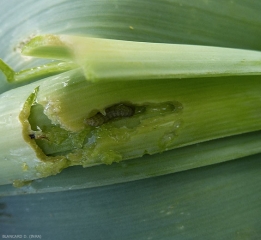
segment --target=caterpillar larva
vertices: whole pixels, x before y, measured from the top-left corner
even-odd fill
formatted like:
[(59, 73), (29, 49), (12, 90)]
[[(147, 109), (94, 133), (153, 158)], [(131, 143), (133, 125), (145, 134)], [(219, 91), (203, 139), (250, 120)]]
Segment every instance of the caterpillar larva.
[(130, 117), (134, 115), (135, 111), (134, 107), (125, 105), (126, 104), (119, 104), (115, 105), (105, 109), (105, 115), (104, 115), (99, 112), (95, 115), (92, 117), (85, 119), (85, 122), (87, 125), (95, 127), (100, 126), (105, 123), (113, 119), (121, 117)]

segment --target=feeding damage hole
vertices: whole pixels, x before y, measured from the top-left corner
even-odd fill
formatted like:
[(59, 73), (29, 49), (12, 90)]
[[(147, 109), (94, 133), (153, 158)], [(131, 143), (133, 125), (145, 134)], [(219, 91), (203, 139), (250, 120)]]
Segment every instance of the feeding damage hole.
[(134, 115), (135, 111), (135, 107), (133, 106), (122, 104), (117, 104), (105, 109), (105, 115), (99, 112), (95, 115), (93, 117), (87, 118), (86, 117), (85, 122), (87, 125), (95, 127), (100, 126), (105, 123), (113, 119), (119, 118), (130, 117)]
[(98, 112), (93, 116), (88, 118), (85, 118), (84, 121), (85, 124), (92, 127), (98, 127), (110, 121), (119, 119), (128, 118), (143, 113), (148, 115), (148, 117), (158, 115), (158, 116), (163, 115), (167, 113), (179, 112), (182, 108), (182, 105), (178, 102), (165, 102), (161, 103), (151, 103), (140, 105), (134, 105), (122, 103), (116, 104), (105, 109), (104, 113)]
[[(126, 142), (130, 140), (133, 135), (140, 131), (142, 132), (146, 129), (159, 131), (158, 135), (160, 139), (161, 134), (164, 134), (175, 131), (176, 132), (180, 124), (180, 114), (183, 109), (182, 104), (176, 101), (170, 101), (168, 102), (155, 103), (147, 102), (140, 104), (133, 104), (122, 102), (108, 107), (101, 111), (93, 110), (93, 115), (82, 120), (86, 127), (76, 132), (68, 131), (58, 124), (53, 124), (49, 118), (44, 113), (44, 107), (37, 103), (32, 106), (29, 118), (28, 118), (31, 129), (28, 133), (28, 136), (32, 143), (35, 143), (43, 152), (46, 156), (67, 156), (72, 158), (73, 154), (83, 154), (82, 158), (94, 158), (93, 149), (101, 147), (105, 143), (118, 141), (119, 142)], [(172, 139), (169, 134), (164, 140), (164, 142)]]

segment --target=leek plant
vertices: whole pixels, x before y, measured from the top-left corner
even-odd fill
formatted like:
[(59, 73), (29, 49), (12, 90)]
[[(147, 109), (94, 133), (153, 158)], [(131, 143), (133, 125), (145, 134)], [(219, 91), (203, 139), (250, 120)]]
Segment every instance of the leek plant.
[[(7, 78), (11, 82), (18, 79), (28, 81), (27, 77), (36, 78), (41, 74), (55, 74), (53, 76), (1, 94), (1, 103), (4, 129), (8, 134), (12, 147), (6, 148), (4, 144), (1, 152), (6, 175), (2, 174), (2, 184), (25, 182), (58, 173), (68, 166), (81, 165), (85, 167), (101, 164), (110, 164), (114, 162), (141, 157), (145, 154), (152, 154), (211, 140), (260, 130), (261, 102), (259, 91), (261, 87), (260, 74), (261, 53), (256, 51), (176, 44), (164, 44), (124, 41), (63, 35), (61, 36), (46, 35), (33, 38), (22, 47), (22, 54), (32, 56), (52, 58), (71, 61), (62, 64), (70, 67), (63, 69), (64, 73), (57, 74), (61, 63), (57, 62), (40, 67), (40, 71), (35, 71), (35, 68), (16, 73), (2, 61), (2, 67)], [(125, 116), (123, 109), (119, 114), (115, 108), (119, 104), (134, 112)], [(107, 117), (109, 107), (113, 118), (109, 121), (103, 122), (103, 118)], [(5, 143), (7, 134), (3, 133), (1, 142)], [(13, 105), (4, 104), (7, 101)], [(215, 163), (210, 160), (209, 164)]]
[[(206, 202), (206, 207), (211, 208), (213, 202), (226, 199), (229, 192), (236, 194), (228, 199), (229, 207), (234, 203), (239, 187), (246, 188), (239, 178), (233, 174), (233, 170), (244, 172), (240, 175), (246, 184), (252, 184), (250, 194), (257, 193), (260, 176), (259, 155), (250, 156), (261, 152), (261, 110), (261, 57), (260, 32), (261, 20), (258, 10), (261, 6), (257, 0), (229, 2), (204, 1), (186, 2), (178, 0), (166, 1), (85, 1), (75, 1), (73, 8), (71, 1), (57, 1), (58, 8), (50, 2), (36, 3), (29, 1), (24, 13), (36, 7), (43, 10), (38, 17), (33, 15), (30, 28), (22, 24), (21, 29), (14, 28), (17, 37), (7, 42), (4, 36), (2, 42), (9, 45), (1, 54), (0, 68), (2, 72), (0, 103), (1, 112), (0, 159), (0, 194), (4, 196), (40, 192), (55, 192), (73, 189), (94, 188), (87, 190), (95, 195), (95, 187), (107, 185), (99, 199), (113, 192), (122, 196), (111, 208), (117, 213), (117, 206), (124, 200), (122, 186), (139, 190), (132, 198), (138, 197), (143, 185), (148, 196), (151, 192), (156, 196), (152, 185), (158, 186), (167, 198), (149, 201), (157, 211), (153, 215), (149, 209), (141, 210), (139, 221), (158, 218), (158, 213), (164, 213), (160, 218), (166, 226), (168, 217), (181, 219), (173, 229), (169, 226), (168, 231), (153, 232), (150, 227), (148, 231), (131, 233), (127, 239), (171, 239), (174, 235), (179, 239), (191, 239), (194, 233), (201, 239), (208, 239), (217, 230), (221, 230), (216, 239), (239, 239), (245, 236), (255, 239), (260, 231), (256, 226), (258, 220), (254, 213), (248, 227), (241, 229), (243, 216), (237, 215), (234, 225), (227, 227), (222, 222), (221, 206), (216, 206), (210, 211), (218, 216), (217, 229), (214, 223), (209, 225), (215, 230), (205, 233), (203, 227), (198, 227), (196, 221), (204, 212), (193, 210), (191, 202)], [(49, 9), (54, 17), (51, 27), (41, 20), (49, 12), (44, 10)], [(248, 205), (248, 211), (260, 212), (260, 204), (251, 196), (252, 207)], [(142, 204), (133, 199), (132, 206), (134, 210), (142, 209)], [(116, 237), (124, 236), (126, 222), (120, 226), (121, 232)], [(180, 200), (185, 199), (186, 205), (171, 202), (171, 198)], [(72, 16), (66, 27), (63, 20), (68, 16)], [(4, 4), (3, 9), (10, 9), (12, 2)], [(203, 191), (207, 199), (196, 197)], [(116, 227), (104, 220), (99, 220), (104, 224)], [(249, 203), (241, 194), (242, 203)], [(126, 215), (132, 212), (124, 207)], [(185, 214), (194, 211), (194, 217)], [(14, 11), (19, 15), (19, 5)], [(160, 178), (151, 177), (169, 174)], [(178, 183), (184, 183), (184, 190)], [(68, 13), (64, 16), (61, 9)], [(231, 160), (235, 161), (216, 165)], [(212, 179), (207, 171), (212, 172)], [(231, 236), (229, 231), (236, 231)], [(169, 179), (175, 183), (168, 184)], [(126, 182), (123, 185), (112, 185)], [(225, 176), (219, 174), (221, 170)], [(119, 211), (117, 219), (121, 217)]]

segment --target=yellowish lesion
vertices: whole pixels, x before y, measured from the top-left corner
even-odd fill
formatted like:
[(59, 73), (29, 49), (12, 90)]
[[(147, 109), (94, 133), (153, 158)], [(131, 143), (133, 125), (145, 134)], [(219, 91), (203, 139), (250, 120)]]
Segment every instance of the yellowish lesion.
[(13, 186), (17, 188), (23, 187), (28, 185), (32, 183), (34, 181), (30, 180), (27, 181), (23, 180), (14, 180), (13, 182)]
[[(32, 131), (30, 123), (28, 119), (30, 115), (32, 105), (35, 104), (39, 87), (38, 87), (34, 89), (34, 90), (29, 96), (25, 102), (21, 111), (19, 115), (19, 119), (23, 127), (22, 130), (22, 134), (24, 138), (24, 139), (34, 150), (37, 158), (42, 161), (34, 168), (36, 168), (38, 173), (38, 177), (43, 177), (51, 175), (54, 175), (58, 173), (63, 169), (69, 166), (67, 159), (63, 156), (47, 156), (37, 144), (35, 140), (30, 137), (30, 134)], [(18, 180), (13, 184), (16, 186), (22, 186), (23, 180)], [(28, 166), (27, 165), (23, 163), (22, 168), (23, 172), (28, 170)]]
[(27, 163), (23, 163), (22, 167), (23, 169), (23, 171), (28, 171), (29, 169), (29, 165), (28, 167)]
[(19, 119), (23, 127), (22, 133), (25, 141), (34, 149), (38, 158), (43, 160), (45, 159), (45, 155), (35, 142), (30, 136), (30, 135), (32, 131), (31, 126), (28, 120), (31, 110), (31, 106), (34, 104), (36, 99), (37, 93), (39, 91), (39, 87), (36, 87), (32, 93), (29, 96), (25, 102), (23, 106), (22, 110), (19, 115)]

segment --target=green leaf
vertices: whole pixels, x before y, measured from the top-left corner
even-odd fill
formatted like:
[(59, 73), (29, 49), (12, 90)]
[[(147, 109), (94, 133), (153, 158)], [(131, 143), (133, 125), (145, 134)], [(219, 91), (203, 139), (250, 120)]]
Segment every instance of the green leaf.
[[(27, 181), (59, 173), (65, 167), (77, 165), (90, 166), (141, 157), (145, 154), (152, 154), (211, 140), (260, 130), (260, 83), (259, 76), (247, 77), (178, 79), (162, 80), (99, 82), (94, 84), (87, 81), (79, 70), (74, 70), (6, 92), (0, 96), (1, 115), (2, 121), (1, 125), (0, 148), (1, 164), (3, 171), (1, 178), (1, 184), (6, 184), (16, 180)], [(136, 113), (134, 117), (112, 121), (95, 128), (84, 125), (84, 119), (95, 111), (104, 111), (107, 107), (120, 102), (128, 102), (137, 108), (141, 107), (146, 110)], [(29, 136), (39, 129), (43, 138), (36, 141)], [(223, 156), (221, 149), (219, 153), (220, 161), (233, 159), (233, 156), (229, 158)], [(194, 153), (187, 149), (188, 158), (193, 157)], [(203, 164), (213, 164), (213, 158)], [(42, 145), (36, 142), (42, 140)], [(192, 166), (187, 165), (187, 170)], [(253, 154), (250, 150), (249, 154)]]
[(258, 239), (261, 233), (259, 221), (261, 213), (260, 200), (261, 163), (259, 155), (254, 156), (213, 166), (210, 166), (168, 175), (121, 184), (117, 184), (103, 187), (62, 192), (4, 197), (0, 200), (1, 206), (0, 215), (2, 234), (28, 234), (41, 235), (42, 239), (101, 239), (105, 238), (109, 240), (120, 239), (185, 239), (200, 239), (204, 240), (215, 239)]
[(46, 178), (34, 181), (29, 184), (19, 188), (15, 188), (11, 185), (4, 185), (0, 186), (0, 196), (17, 195), (27, 193), (37, 193), (54, 192), (89, 188), (127, 182), (141, 179), (154, 177), (201, 167), (236, 159), (255, 154), (260, 152), (261, 148), (261, 131), (249, 133), (201, 143), (192, 145), (184, 148), (180, 148), (149, 156), (144, 156), (141, 161), (140, 158), (113, 164), (109, 167), (105, 165), (101, 165), (89, 168), (73, 167), (63, 170), (60, 174)]
[(177, 44), (162, 44), (115, 40), (63, 35), (59, 36), (51, 35), (36, 36), (24, 46), (22, 50), (22, 55), (63, 60), (69, 60), (74, 61), (82, 67), (87, 80), (93, 82), (105, 80), (113, 81), (132, 80), (155, 79), (191, 78), (202, 77), (234, 76), (241, 75), (260, 75), (261, 71), (261, 52), (217, 47)]

